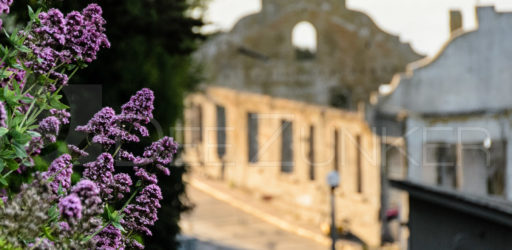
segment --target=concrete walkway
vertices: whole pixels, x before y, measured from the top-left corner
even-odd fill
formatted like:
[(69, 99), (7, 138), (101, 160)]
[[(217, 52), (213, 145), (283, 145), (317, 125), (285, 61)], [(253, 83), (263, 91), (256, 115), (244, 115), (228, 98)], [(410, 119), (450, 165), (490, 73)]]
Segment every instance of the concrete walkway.
[(184, 215), (181, 220), (181, 224), (184, 236), (192, 240), (187, 241), (194, 243), (186, 247), (187, 250), (191, 249), (202, 250), (246, 249), (293, 250), (318, 250), (328, 249), (328, 246), (308, 238), (302, 237), (284, 230), (277, 226), (226, 202), (211, 194), (206, 193), (193, 185), (188, 185), (188, 195), (191, 200), (196, 206), (192, 212)]

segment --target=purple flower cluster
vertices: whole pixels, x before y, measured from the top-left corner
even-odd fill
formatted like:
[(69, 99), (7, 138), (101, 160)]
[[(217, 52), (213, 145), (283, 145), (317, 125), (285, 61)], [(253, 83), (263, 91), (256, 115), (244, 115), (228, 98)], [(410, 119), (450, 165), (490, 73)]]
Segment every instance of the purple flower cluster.
[[(4, 14), (6, 14), (10, 12), (10, 5), (12, 5), (13, 1), (14, 0), (0, 0), (0, 14), (6, 13)], [(2, 26), (2, 21), (0, 18), (0, 29)]]
[(114, 160), (112, 156), (108, 153), (103, 153), (97, 157), (96, 161), (84, 164), (85, 169), (83, 173), (84, 177), (96, 183), (100, 190), (102, 197), (106, 197), (111, 195), (113, 191), (112, 187), (111, 187), (114, 180), (113, 176), (114, 170)]
[(132, 183), (131, 177), (127, 174), (123, 173), (119, 173), (119, 174), (114, 175), (114, 182), (113, 184), (114, 190), (117, 194), (117, 199), (121, 200), (122, 199), (124, 198), (124, 194), (130, 192), (130, 187)]
[(76, 184), (72, 187), (71, 192), (76, 195), (80, 198), (81, 202), (84, 206), (83, 214), (87, 216), (93, 216), (99, 214), (103, 211), (102, 201), (100, 197), (100, 190), (97, 185), (93, 182), (89, 180), (81, 180)]
[(157, 141), (152, 143), (149, 147), (146, 147), (142, 157), (137, 157), (134, 164), (140, 165), (155, 164), (155, 166), (165, 174), (168, 175), (170, 174), (169, 169), (164, 166), (168, 165), (173, 160), (173, 156), (177, 153), (178, 148), (178, 144), (170, 137), (167, 136)]
[(7, 113), (5, 109), (4, 103), (0, 101), (0, 127), (6, 127)]
[(60, 120), (53, 116), (49, 116), (40, 121), (39, 126), (39, 130), (44, 138), (45, 139), (50, 143), (55, 143), (57, 138), (58, 133), (60, 128)]
[(144, 168), (138, 167), (134, 167), (135, 172), (135, 176), (136, 176), (142, 181), (145, 183), (153, 184), (157, 184), (158, 180), (156, 175), (151, 173), (148, 173)]
[(116, 116), (115, 111), (109, 107), (105, 107), (95, 114), (92, 119), (90, 119), (86, 125), (77, 127), (76, 131), (88, 133), (94, 135), (92, 142), (96, 143), (110, 145), (115, 144), (115, 140), (110, 138), (111, 134), (111, 128), (117, 128), (116, 121)]
[(120, 230), (111, 225), (105, 227), (99, 234), (94, 237), (96, 244), (95, 248), (98, 249), (106, 250), (117, 249), (124, 249), (122, 238), (122, 235)]
[[(149, 132), (145, 126), (153, 119), (154, 97), (152, 90), (142, 89), (130, 98), (129, 102), (123, 105), (119, 115), (111, 107), (105, 107), (93, 116), (86, 125), (77, 127), (75, 131), (86, 132), (90, 137), (92, 142), (103, 145), (106, 152), (101, 154), (93, 161), (84, 164), (83, 179), (74, 186), (70, 188), (70, 177), (72, 169), (71, 156), (66, 154), (55, 160), (43, 175), (45, 179), (55, 176), (49, 185), (54, 192), (58, 192), (61, 186), (67, 195), (59, 201), (58, 206), (62, 220), (58, 226), (64, 236), (70, 236), (78, 232), (85, 234), (98, 231), (100, 223), (105, 223), (99, 215), (103, 212), (106, 203), (115, 208), (132, 190), (133, 182), (129, 174), (123, 173), (115, 173), (115, 162), (111, 146), (118, 142), (139, 142), (139, 136), (148, 136)], [(135, 156), (122, 148), (117, 151), (119, 158), (134, 163), (134, 175), (140, 180), (137, 185), (141, 187), (131, 204), (127, 204), (122, 211), (122, 218), (120, 222), (127, 231), (139, 234), (152, 235), (150, 228), (158, 220), (157, 213), (163, 198), (158, 182), (156, 171), (162, 171), (165, 175), (170, 173), (168, 167), (178, 149), (178, 144), (170, 137), (164, 137), (145, 148), (141, 156)], [(125, 235), (116, 227), (109, 225), (92, 239), (93, 248), (105, 249), (143, 248), (142, 244), (130, 237)], [(57, 110), (50, 110), (50, 116), (42, 120), (38, 132), (44, 135), (42, 140), (55, 141), (58, 131), (62, 124), (69, 123), (69, 113)], [(73, 145), (68, 145), (69, 150), (73, 156), (81, 157), (87, 156), (87, 152)], [(59, 42), (61, 38), (67, 41), (67, 37), (52, 36), (53, 42)], [(68, 16), (73, 15), (77, 18), (78, 12), (72, 12)], [(49, 18), (55, 25), (60, 24), (56, 20)], [(47, 30), (46, 33), (57, 32), (56, 30)], [(79, 22), (79, 18), (74, 21)]]
[(67, 190), (71, 185), (72, 164), (71, 160), (71, 156), (68, 154), (63, 154), (52, 162), (49, 167), (47, 171), (42, 174), (44, 180), (51, 180), (50, 184), (49, 184), (52, 189), (54, 193), (58, 193), (60, 187), (62, 187), (63, 191)]
[(4, 14), (2, 13), (8, 14), (10, 11), (10, 5), (12, 5), (13, 1), (14, 0), (0, 0), (0, 14)]
[(84, 165), (86, 168), (83, 173), (84, 177), (96, 183), (100, 189), (101, 197), (107, 200), (110, 200), (114, 198), (121, 199), (124, 197), (124, 193), (130, 192), (130, 186), (132, 185), (132, 181), (129, 175), (121, 173), (114, 175), (114, 160), (112, 156), (108, 153), (104, 153), (99, 155), (96, 161), (85, 164)]
[(154, 108), (153, 104), (154, 100), (154, 96), (151, 90), (144, 88), (131, 97), (130, 101), (122, 106), (122, 111), (120, 115), (116, 115), (115, 111), (109, 107), (105, 107), (93, 116), (93, 117), (86, 125), (77, 127), (76, 131), (88, 133), (93, 135), (92, 142), (108, 146), (115, 144), (116, 140), (122, 142), (139, 142), (140, 140), (138, 136), (131, 133), (124, 128), (128, 126), (139, 132), (143, 136), (149, 136), (148, 129), (141, 124), (147, 124), (153, 116), (152, 112)]
[(131, 134), (120, 126), (118, 122), (118, 118), (113, 109), (109, 107), (105, 107), (93, 116), (93, 118), (89, 121), (87, 125), (77, 127), (76, 131), (88, 133), (93, 135), (92, 142), (108, 146), (115, 144), (117, 140), (128, 142), (138, 142), (139, 138), (135, 135)]
[(96, 55), (101, 48), (109, 48), (110, 44), (105, 34), (105, 30), (104, 26), (106, 22), (102, 16), (102, 8), (96, 4), (90, 4), (80, 12), (74, 11), (69, 13), (65, 16), (59, 9), (51, 9), (46, 12), (42, 12), (38, 15), (40, 22), (33, 28), (33, 34), (27, 35), (27, 40), (26, 44), (33, 52), (37, 59), (29, 62), (25, 65), (33, 68), (35, 72), (42, 74), (49, 73), (50, 77), (57, 81), (51, 86), (50, 90), (67, 84), (68, 79), (67, 75), (54, 71), (55, 67), (61, 62), (69, 64), (79, 61), (83, 61), (89, 63), (96, 59)]
[(55, 117), (63, 124), (69, 124), (69, 119), (71, 116), (71, 114), (65, 110), (52, 109), (49, 111), (51, 115)]
[(59, 110), (53, 109), (49, 112), (53, 115), (45, 118), (39, 122), (39, 127), (35, 130), (43, 136), (39, 137), (33, 137), (28, 148), (28, 153), (32, 155), (38, 155), (45, 144), (54, 143), (56, 142), (58, 134), (59, 134), (60, 126), (64, 124), (68, 124), (70, 115), (66, 110)]
[(69, 220), (70, 221), (76, 221), (82, 217), (82, 206), (80, 198), (75, 194), (73, 193), (65, 197), (60, 200), (58, 205), (59, 211), (62, 217)]
[(123, 225), (127, 229), (146, 234), (146, 235), (151, 236), (152, 234), (148, 227), (154, 225), (158, 218), (157, 215), (158, 209), (161, 207), (160, 202), (163, 199), (161, 191), (159, 186), (155, 184), (152, 184), (145, 187), (137, 196), (134, 203), (127, 206), (124, 211), (125, 215)]
[(135, 95), (131, 97), (129, 101), (121, 107), (122, 111), (120, 115), (120, 119), (129, 123), (146, 124), (150, 122), (153, 117), (152, 113), (154, 109), (154, 95), (152, 91), (148, 88), (144, 88), (139, 90)]

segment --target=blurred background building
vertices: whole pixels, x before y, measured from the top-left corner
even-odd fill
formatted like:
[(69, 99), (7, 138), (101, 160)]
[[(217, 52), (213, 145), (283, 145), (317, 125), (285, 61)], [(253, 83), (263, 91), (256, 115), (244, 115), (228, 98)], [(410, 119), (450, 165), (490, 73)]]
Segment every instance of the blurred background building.
[(407, 151), (407, 182), (395, 181), (394, 185), (410, 193), (410, 214), (408, 219), (411, 232), (410, 249), (508, 249), (512, 243), (508, 239), (512, 232), (510, 221), (512, 202), (512, 148), (508, 144), (511, 138), (511, 113), (512, 103), (510, 98), (512, 75), (510, 71), (512, 64), (512, 49), (507, 41), (511, 38), (512, 13), (501, 13), (490, 6), (477, 8), (478, 28), (470, 31), (463, 31), (460, 12), (451, 11), (451, 37), (436, 56), (411, 64), (406, 73), (396, 76), (390, 84), (387, 93), (381, 95), (376, 105), (376, 117), (381, 118), (381, 125), (386, 124), (387, 131), (402, 131)]
[[(492, 7), (477, 7), (478, 26), (473, 30), (463, 30), (463, 17), (460, 11), (450, 11), (450, 39), (434, 57), (424, 58), (395, 36), (385, 33), (367, 15), (346, 8), (344, 0), (262, 0), (261, 12), (245, 17), (238, 22), (230, 32), (217, 34), (204, 44), (195, 55), (195, 59), (204, 65), (205, 75), (201, 90), (185, 100), (185, 161), (191, 165), (195, 174), (226, 183), (234, 189), (245, 190), (254, 200), (259, 200), (281, 212), (283, 217), (306, 223), (318, 228), (329, 222), (329, 190), (324, 178), (331, 169), (341, 174), (341, 186), (336, 190), (337, 220), (342, 238), (362, 246), (420, 249), (506, 249), (508, 242), (495, 237), (512, 235), (510, 201), (512, 197), (512, 158), (508, 154), (512, 147), (507, 147), (510, 130), (510, 91), (512, 51), (508, 45), (512, 14), (498, 12)], [(306, 46), (295, 39), (297, 32), (312, 34)]]
[[(256, 199), (271, 199), (273, 205), (302, 220), (308, 221), (318, 228), (329, 221), (329, 188), (325, 183), (325, 174), (334, 169), (342, 174), (342, 184), (337, 193), (338, 211), (338, 224), (365, 244), (378, 247), (383, 241), (382, 230), (385, 211), (382, 202), (380, 159), (380, 141), (365, 120), (365, 106), (372, 92), (377, 91), (381, 83), (390, 81), (395, 73), (403, 71), (408, 63), (422, 58), (409, 45), (401, 43), (397, 37), (384, 32), (365, 14), (347, 9), (344, 1), (334, 0), (273, 1), (262, 0), (262, 12), (242, 18), (229, 33), (218, 34), (203, 45), (196, 54), (196, 60), (203, 63), (205, 70), (204, 90), (187, 98), (186, 127), (193, 128), (185, 133), (187, 147), (185, 158), (195, 171), (228, 182), (237, 187), (249, 189)], [(300, 45), (296, 32), (311, 34), (309, 46)]]

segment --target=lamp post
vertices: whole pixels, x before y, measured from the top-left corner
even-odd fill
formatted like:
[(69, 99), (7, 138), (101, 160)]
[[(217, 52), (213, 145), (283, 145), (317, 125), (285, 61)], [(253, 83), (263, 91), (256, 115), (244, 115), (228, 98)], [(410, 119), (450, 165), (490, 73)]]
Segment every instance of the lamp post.
[(331, 231), (330, 229), (331, 238), (332, 242), (331, 247), (332, 250), (336, 250), (335, 249), (337, 234), (335, 218), (335, 192), (334, 194), (335, 189), (339, 186), (340, 179), (337, 171), (333, 170), (327, 175), (327, 182), (330, 188), (331, 210)]

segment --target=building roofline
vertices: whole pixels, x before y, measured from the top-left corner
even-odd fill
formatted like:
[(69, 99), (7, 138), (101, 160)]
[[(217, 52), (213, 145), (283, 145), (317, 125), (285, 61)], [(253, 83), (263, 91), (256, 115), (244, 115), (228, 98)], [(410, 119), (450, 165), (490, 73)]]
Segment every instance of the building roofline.
[(461, 192), (423, 184), (421, 184), (409, 181), (395, 180), (390, 180), (391, 186), (395, 188), (404, 190), (412, 197), (463, 212), (507, 226), (512, 227), (512, 203), (508, 201), (490, 197), (479, 196), (467, 194)]

